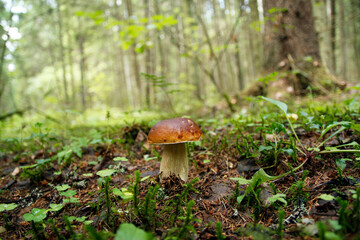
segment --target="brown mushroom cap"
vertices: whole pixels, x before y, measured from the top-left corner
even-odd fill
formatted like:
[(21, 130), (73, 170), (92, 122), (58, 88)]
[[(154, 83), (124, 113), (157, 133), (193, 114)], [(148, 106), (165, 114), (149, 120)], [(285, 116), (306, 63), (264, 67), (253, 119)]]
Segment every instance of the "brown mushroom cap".
[(172, 118), (174, 119), (169, 119), (161, 121), (155, 124), (150, 131), (147, 139), (147, 143), (152, 144), (172, 144), (185, 142), (192, 141), (197, 141), (201, 139), (203, 135), (202, 131), (195, 122), (190, 119), (186, 118)]

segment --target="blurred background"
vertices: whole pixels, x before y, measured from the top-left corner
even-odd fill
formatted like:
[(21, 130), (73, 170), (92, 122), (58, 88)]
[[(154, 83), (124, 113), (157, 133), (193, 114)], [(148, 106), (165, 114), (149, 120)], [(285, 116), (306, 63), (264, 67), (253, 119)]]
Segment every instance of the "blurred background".
[[(268, 81), (276, 81), (289, 76), (289, 70), (295, 76), (301, 75), (311, 80), (316, 77), (307, 77), (305, 69), (299, 62), (311, 63), (312, 67), (321, 67), (323, 75), (353, 83), (359, 82), (360, 72), (360, 0), (298, 0), (294, 1), (262, 0), (99, 0), (0, 0), (1, 31), (0, 48), (0, 115), (3, 120), (14, 115), (39, 114), (48, 119), (60, 122), (65, 115), (87, 116), (83, 121), (91, 121), (90, 116), (106, 118), (106, 110), (116, 117), (129, 112), (140, 114), (145, 111), (147, 116), (164, 112), (181, 115), (221, 106), (233, 112), (245, 97), (251, 95), (266, 95), (267, 91), (262, 90), (258, 93), (248, 90), (259, 81), (267, 87)], [(293, 95), (294, 90), (289, 89), (289, 96)]]

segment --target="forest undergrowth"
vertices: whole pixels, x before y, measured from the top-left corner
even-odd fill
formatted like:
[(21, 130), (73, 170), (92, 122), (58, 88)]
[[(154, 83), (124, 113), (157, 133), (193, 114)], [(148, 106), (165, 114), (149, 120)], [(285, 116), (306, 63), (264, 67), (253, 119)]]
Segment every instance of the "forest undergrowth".
[[(48, 128), (46, 121), (30, 123), (32, 131), (13, 137), (2, 137), (0, 144), (1, 176), (0, 183), (0, 238), (5, 239), (232, 239), (360, 239), (360, 98), (356, 95), (343, 96), (334, 102), (330, 97), (319, 99), (306, 99), (290, 104), (263, 97), (250, 99), (248, 106), (234, 114), (223, 114), (191, 116), (204, 132), (202, 141), (186, 143), (189, 160), (189, 176), (187, 184), (174, 175), (161, 180), (158, 175), (163, 147), (146, 143), (147, 135), (154, 121), (139, 121), (119, 128), (109, 123), (111, 112), (107, 114), (103, 127), (69, 128)], [(2, 124), (2, 129), (10, 126)]]

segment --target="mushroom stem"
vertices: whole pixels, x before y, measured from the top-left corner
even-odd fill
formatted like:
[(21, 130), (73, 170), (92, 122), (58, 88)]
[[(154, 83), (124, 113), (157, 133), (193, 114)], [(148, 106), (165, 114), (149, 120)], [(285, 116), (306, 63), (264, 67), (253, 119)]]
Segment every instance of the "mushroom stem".
[(182, 180), (186, 182), (188, 177), (188, 161), (186, 152), (185, 143), (180, 143), (176, 144), (168, 144), (164, 145), (164, 149), (161, 163), (160, 168), (160, 172), (161, 178), (167, 177), (171, 175), (172, 174), (178, 175)]

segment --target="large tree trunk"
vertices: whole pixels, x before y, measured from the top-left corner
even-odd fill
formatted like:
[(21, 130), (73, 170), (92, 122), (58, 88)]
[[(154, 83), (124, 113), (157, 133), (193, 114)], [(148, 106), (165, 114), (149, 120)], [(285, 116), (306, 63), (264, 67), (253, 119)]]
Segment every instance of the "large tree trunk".
[(315, 30), (311, 0), (294, 0), (290, 1), (282, 0), (268, 0), (263, 2), (264, 13), (266, 21), (265, 28), (265, 32), (264, 47), (265, 51), (264, 55), (264, 68), (268, 71), (274, 71), (276, 68), (279, 62), (291, 56), (295, 61), (300, 60), (307, 56), (311, 56), (314, 60), (320, 61), (319, 45), (316, 31)]

